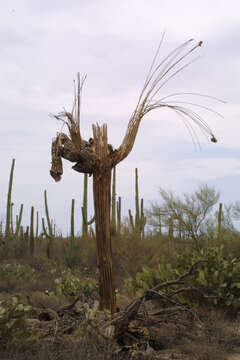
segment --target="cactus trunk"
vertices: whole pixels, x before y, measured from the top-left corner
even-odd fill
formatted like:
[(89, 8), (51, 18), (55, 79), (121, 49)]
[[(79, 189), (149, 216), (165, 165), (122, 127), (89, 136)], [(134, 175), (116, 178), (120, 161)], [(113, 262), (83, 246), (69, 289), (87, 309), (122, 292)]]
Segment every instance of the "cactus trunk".
[(113, 277), (112, 254), (111, 242), (110, 225), (110, 212), (111, 190), (111, 168), (109, 168), (93, 176), (93, 186), (94, 200), (95, 216), (96, 234), (97, 254), (97, 258), (99, 270), (99, 285), (100, 305), (100, 309), (109, 309), (113, 314), (116, 310), (116, 297)]
[(38, 237), (39, 233), (38, 235), (39, 229), (39, 213), (37, 210), (36, 219), (36, 238), (38, 238)]
[(93, 216), (88, 222), (88, 174), (84, 174), (84, 188), (83, 201), (83, 205), (81, 209), (82, 211), (82, 236), (84, 237), (88, 236), (88, 226), (92, 224), (95, 220), (95, 216)]
[(73, 199), (72, 198), (71, 214), (71, 247), (73, 247), (74, 240), (75, 236), (75, 231), (74, 216), (75, 204), (75, 200)]
[(49, 215), (48, 205), (47, 198), (47, 192), (45, 189), (44, 193), (45, 209), (46, 217), (48, 226), (49, 236), (52, 237), (53, 237), (53, 233), (52, 226)]
[(217, 236), (218, 244), (217, 244), (219, 247), (220, 243), (221, 236), (222, 220), (222, 203), (219, 203), (218, 218), (218, 229)]
[(48, 258), (51, 258), (53, 254), (53, 242), (54, 236), (52, 228), (52, 223), (50, 220), (49, 212), (48, 207), (47, 196), (47, 192), (45, 189), (44, 193), (45, 209), (48, 227), (48, 234), (45, 226), (44, 219), (42, 219), (42, 222), (43, 232), (47, 238), (48, 242), (47, 243), (47, 254)]
[(169, 221), (168, 235), (169, 241), (169, 252), (170, 254), (173, 250), (174, 248), (174, 230), (173, 225), (174, 227), (173, 218), (170, 218)]
[(34, 254), (35, 247), (34, 238), (34, 208), (32, 205), (31, 209), (31, 213), (30, 226), (30, 255), (33, 256)]
[(135, 212), (136, 210), (135, 218), (135, 222), (136, 228), (139, 228), (140, 215), (139, 212), (139, 196), (138, 179), (138, 170), (139, 169), (135, 168)]
[(116, 234), (116, 199), (116, 167), (114, 167), (113, 170), (112, 188), (111, 208), (111, 230), (112, 234)]
[(8, 192), (7, 203), (6, 218), (6, 222), (5, 235), (7, 239), (10, 235), (11, 231), (11, 204), (12, 204), (11, 200), (12, 192), (13, 176), (15, 163), (15, 159), (13, 159), (10, 173), (9, 183)]
[(139, 196), (138, 177), (138, 170), (136, 167), (135, 172), (135, 224), (134, 221), (133, 216), (131, 212), (131, 210), (129, 210), (129, 220), (131, 227), (133, 231), (134, 232), (140, 236), (143, 237), (145, 236), (144, 230), (146, 223), (146, 217), (144, 214), (143, 198), (142, 200), (141, 198), (141, 210), (140, 212), (139, 201)]
[(119, 236), (121, 232), (121, 197), (119, 197), (117, 203), (117, 232)]

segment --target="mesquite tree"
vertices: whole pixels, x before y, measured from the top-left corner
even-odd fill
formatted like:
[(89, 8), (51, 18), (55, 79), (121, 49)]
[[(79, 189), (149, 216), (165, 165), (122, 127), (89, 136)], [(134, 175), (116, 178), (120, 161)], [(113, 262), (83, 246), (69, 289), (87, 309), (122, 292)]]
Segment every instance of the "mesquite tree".
[(193, 136), (195, 136), (194, 130), (187, 120), (191, 120), (210, 136), (212, 143), (217, 141), (211, 130), (204, 120), (191, 109), (185, 107), (181, 104), (170, 102), (166, 102), (167, 97), (157, 98), (162, 87), (176, 74), (192, 62), (184, 62), (188, 56), (202, 44), (202, 41), (188, 49), (191, 39), (175, 49), (159, 63), (157, 61), (161, 44), (161, 42), (153, 61), (138, 100), (137, 105), (130, 118), (125, 135), (120, 146), (115, 151), (108, 141), (107, 129), (107, 125), (92, 125), (93, 137), (87, 141), (82, 138), (80, 128), (80, 112), (82, 88), (85, 78), (81, 79), (78, 73), (77, 88), (75, 92), (74, 101), (72, 112), (64, 111), (54, 116), (57, 119), (63, 121), (63, 125), (67, 125), (68, 135), (60, 131), (52, 143), (52, 165), (50, 173), (55, 180), (59, 181), (63, 172), (62, 165), (62, 157), (76, 164), (72, 168), (78, 172), (93, 175), (93, 191), (95, 215), (97, 258), (99, 273), (99, 285), (100, 309), (108, 309), (114, 313), (116, 309), (116, 302), (112, 261), (112, 255), (110, 231), (110, 226), (111, 172), (116, 165), (128, 156), (134, 145), (140, 123), (143, 117), (152, 110), (166, 107), (172, 110), (181, 116)]

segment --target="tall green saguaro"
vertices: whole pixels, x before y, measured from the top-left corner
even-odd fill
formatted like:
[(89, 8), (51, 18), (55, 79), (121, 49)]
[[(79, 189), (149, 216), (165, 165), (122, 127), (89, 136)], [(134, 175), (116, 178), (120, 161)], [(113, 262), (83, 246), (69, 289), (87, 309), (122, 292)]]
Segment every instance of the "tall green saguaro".
[(10, 232), (12, 236), (14, 232), (13, 215), (13, 210), (14, 204), (12, 201), (11, 205), (10, 216)]
[(37, 210), (36, 217), (36, 236), (35, 234), (36, 238), (38, 238), (39, 232), (39, 213)]
[(71, 246), (73, 247), (74, 240), (75, 236), (75, 225), (74, 221), (75, 219), (74, 215), (75, 209), (75, 199), (72, 199), (71, 212), (71, 235), (70, 233), (71, 241)]
[(220, 246), (221, 235), (222, 225), (222, 203), (219, 203), (218, 218), (218, 224), (217, 239), (218, 243), (217, 246)]
[(117, 232), (119, 236), (121, 232), (121, 198), (119, 195), (117, 203)]
[(135, 168), (135, 224), (136, 228), (139, 228), (140, 215), (139, 206), (139, 194), (138, 177), (138, 170), (139, 169)]
[(83, 201), (83, 205), (81, 209), (82, 211), (82, 236), (85, 237), (88, 235), (88, 226), (92, 224), (95, 220), (95, 216), (93, 216), (89, 221), (88, 218), (88, 174), (84, 174), (84, 184)]
[(169, 220), (168, 228), (168, 232), (169, 248), (169, 253), (173, 251), (174, 245), (174, 222), (173, 217), (170, 217)]
[(30, 227), (30, 255), (33, 256), (34, 254), (35, 247), (34, 236), (34, 208), (32, 205), (31, 210)]
[(51, 220), (50, 219), (48, 205), (47, 196), (47, 192), (45, 189), (44, 194), (45, 211), (48, 227), (48, 233), (47, 231), (44, 220), (44, 218), (42, 218), (42, 224), (43, 232), (45, 235), (48, 241), (47, 244), (47, 255), (50, 259), (52, 257), (53, 253), (53, 243), (54, 237)]
[(13, 176), (14, 173), (15, 159), (13, 159), (12, 162), (10, 174), (9, 181), (8, 192), (7, 201), (6, 218), (6, 222), (5, 235), (7, 239), (10, 236), (11, 232), (11, 216), (12, 200), (11, 202), (12, 194)]
[(48, 205), (47, 196), (47, 192), (45, 189), (44, 194), (44, 199), (45, 207), (45, 211), (48, 227), (49, 236), (52, 237), (53, 237), (53, 233), (51, 220), (50, 219)]
[(144, 237), (144, 230), (146, 223), (146, 217), (144, 214), (144, 203), (143, 199), (141, 199), (141, 203), (139, 205), (139, 195), (138, 176), (138, 170), (136, 167), (135, 172), (135, 224), (134, 221), (133, 216), (130, 209), (129, 210), (129, 219), (132, 230), (143, 237)]

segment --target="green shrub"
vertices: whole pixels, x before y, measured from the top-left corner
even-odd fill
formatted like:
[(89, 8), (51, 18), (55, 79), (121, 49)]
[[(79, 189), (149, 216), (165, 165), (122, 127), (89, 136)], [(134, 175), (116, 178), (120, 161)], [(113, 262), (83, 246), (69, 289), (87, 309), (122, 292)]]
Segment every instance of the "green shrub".
[(85, 277), (80, 274), (74, 275), (70, 269), (62, 271), (62, 276), (55, 279), (56, 288), (56, 292), (59, 296), (63, 295), (68, 296), (77, 296), (82, 295), (84, 299), (90, 297), (95, 292), (97, 288), (97, 284), (95, 280), (93, 278)]
[(222, 256), (221, 249), (212, 248), (202, 249), (199, 254), (190, 255), (186, 254), (176, 256), (176, 261), (172, 264), (160, 264), (155, 268), (151, 269), (145, 266), (141, 272), (137, 273), (136, 279), (126, 279), (125, 286), (128, 292), (137, 294), (141, 291), (151, 288), (162, 282), (178, 279), (182, 275), (187, 272), (193, 264), (198, 263), (193, 273), (184, 279), (184, 284), (172, 286), (168, 289), (169, 295), (182, 287), (195, 288), (195, 290), (188, 291), (184, 291), (175, 295), (175, 300), (186, 303), (192, 306), (196, 306), (203, 304), (227, 308), (232, 312), (240, 308), (240, 258), (237, 258), (230, 254), (226, 257)]
[(7, 263), (9, 264), (4, 264), (0, 266), (0, 276), (1, 280), (9, 280), (13, 279), (31, 281), (36, 281), (37, 277), (37, 272), (28, 265), (24, 264), (25, 265), (14, 263)]
[(25, 316), (31, 311), (32, 311), (32, 307), (24, 304), (20, 295), (15, 295), (4, 302), (0, 300), (0, 331), (1, 345), (6, 346), (14, 340), (16, 339), (20, 340), (24, 340), (28, 342), (33, 342), (36, 338), (30, 334), (24, 320)]

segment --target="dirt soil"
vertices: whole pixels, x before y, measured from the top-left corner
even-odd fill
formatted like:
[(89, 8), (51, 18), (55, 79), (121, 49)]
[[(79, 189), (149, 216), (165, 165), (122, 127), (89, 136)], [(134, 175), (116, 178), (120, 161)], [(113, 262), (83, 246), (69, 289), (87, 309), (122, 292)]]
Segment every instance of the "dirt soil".
[(153, 309), (147, 304), (142, 304), (131, 321), (126, 320), (126, 314), (129, 314), (128, 308), (113, 315), (96, 313), (92, 314), (86, 305), (77, 300), (76, 303), (57, 310), (48, 308), (37, 308), (30, 318), (26, 319), (25, 323), (30, 331), (37, 334), (39, 340), (34, 345), (25, 347), (23, 343), (13, 343), (9, 346), (3, 346), (0, 355), (1, 360), (21, 360), (40, 359), (59, 360), (74, 359), (78, 360), (97, 359), (114, 359), (151, 360), (155, 359), (164, 360), (172, 359), (179, 360), (215, 360), (240, 360), (240, 322), (227, 320), (220, 314), (210, 312), (206, 315), (197, 314), (185, 307), (174, 306), (166, 308)]

